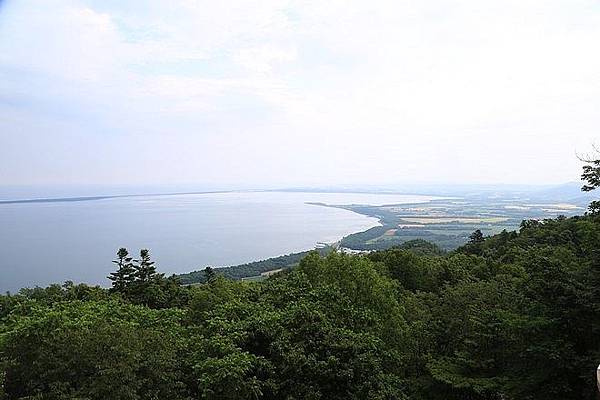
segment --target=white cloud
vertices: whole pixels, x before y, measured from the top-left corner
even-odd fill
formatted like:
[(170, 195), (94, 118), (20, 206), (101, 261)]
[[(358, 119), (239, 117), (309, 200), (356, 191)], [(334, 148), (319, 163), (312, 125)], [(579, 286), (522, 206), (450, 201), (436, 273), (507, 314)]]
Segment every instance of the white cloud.
[[(1, 182), (57, 182), (67, 174), (72, 182), (137, 182), (168, 181), (285, 184), (314, 184), (344, 182), (462, 181), (515, 182), (575, 180), (580, 171), (574, 152), (581, 151), (599, 135), (600, 67), (600, 6), (592, 0), (511, 0), (503, 3), (471, 0), (405, 1), (239, 1), (213, 2), (182, 0), (172, 2), (65, 0), (5, 2), (0, 11), (0, 138), (9, 144), (0, 149)], [(36, 169), (9, 164), (29, 151), (40, 152), (43, 142), (34, 138), (52, 134), (54, 154), (43, 152)], [(87, 138), (98, 147), (96, 157), (83, 159), (82, 152), (67, 150), (74, 136)], [(114, 148), (137, 148), (138, 164), (125, 169), (115, 162)], [(68, 159), (63, 163), (55, 163), (56, 157)], [(81, 167), (73, 171), (68, 161)]]
[(238, 50), (234, 56), (234, 60), (244, 67), (259, 73), (268, 73), (273, 72), (274, 64), (278, 64), (295, 61), (297, 57), (297, 53), (295, 49), (282, 49), (266, 46), (251, 48), (245, 48)]

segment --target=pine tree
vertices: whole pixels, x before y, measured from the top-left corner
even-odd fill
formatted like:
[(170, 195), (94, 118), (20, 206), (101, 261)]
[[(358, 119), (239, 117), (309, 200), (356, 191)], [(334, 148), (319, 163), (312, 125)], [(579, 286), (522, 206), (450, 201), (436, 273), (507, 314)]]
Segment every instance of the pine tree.
[(149, 250), (143, 248), (140, 252), (140, 258), (133, 261), (136, 263), (134, 265), (136, 282), (141, 283), (145, 283), (149, 282), (156, 277), (156, 267), (154, 266), (154, 262), (150, 260)]
[(205, 268), (203, 272), (204, 272), (205, 281), (206, 283), (210, 283), (214, 281), (215, 280), (217, 276), (216, 273), (212, 267), (209, 266)]
[(474, 244), (478, 244), (483, 242), (484, 241), (484, 237), (481, 231), (481, 230), (478, 229), (474, 231), (469, 237), (470, 240), (469, 243)]
[(118, 292), (123, 293), (127, 291), (134, 279), (134, 269), (132, 264), (132, 260), (126, 248), (120, 248), (117, 252), (118, 259), (111, 261), (119, 266), (118, 267), (117, 271), (111, 273), (107, 278), (112, 281), (112, 290)]

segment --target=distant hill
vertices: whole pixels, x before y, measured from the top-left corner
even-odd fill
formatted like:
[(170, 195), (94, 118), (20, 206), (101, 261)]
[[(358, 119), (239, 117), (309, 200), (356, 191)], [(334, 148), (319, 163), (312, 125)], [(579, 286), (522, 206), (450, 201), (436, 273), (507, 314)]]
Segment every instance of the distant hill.
[(587, 201), (596, 197), (597, 195), (590, 192), (581, 192), (582, 183), (578, 182), (569, 182), (567, 183), (536, 191), (531, 194), (538, 198), (551, 200), (576, 201), (574, 202)]

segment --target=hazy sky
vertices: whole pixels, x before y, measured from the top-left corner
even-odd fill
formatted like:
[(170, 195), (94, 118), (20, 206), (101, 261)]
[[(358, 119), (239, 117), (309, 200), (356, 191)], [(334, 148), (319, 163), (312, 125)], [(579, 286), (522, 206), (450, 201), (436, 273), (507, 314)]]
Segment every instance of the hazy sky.
[(468, 183), (556, 183), (578, 179), (581, 167), (575, 156), (600, 140), (600, 1), (563, 0), (285, 1), (0, 0), (0, 184), (65, 183), (189, 183), (280, 186), (367, 183), (463, 182)]

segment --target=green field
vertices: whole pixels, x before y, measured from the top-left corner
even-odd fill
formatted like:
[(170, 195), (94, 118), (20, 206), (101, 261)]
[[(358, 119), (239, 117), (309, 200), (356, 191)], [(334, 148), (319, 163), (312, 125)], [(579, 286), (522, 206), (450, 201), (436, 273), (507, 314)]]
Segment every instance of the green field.
[(533, 219), (540, 220), (555, 218), (561, 215), (569, 216), (581, 214), (585, 211), (585, 202), (535, 201), (531, 199), (497, 195), (493, 197), (475, 196), (458, 199), (440, 199), (425, 203), (401, 204), (394, 204), (378, 206), (366, 205), (335, 205), (335, 206), (379, 219), (381, 226), (347, 236), (341, 240), (340, 247), (348, 249), (366, 251), (386, 249), (416, 239), (422, 239), (434, 243), (444, 250), (452, 250), (467, 242), (470, 234), (479, 228), (487, 237), (505, 231), (517, 230), (523, 220)]

